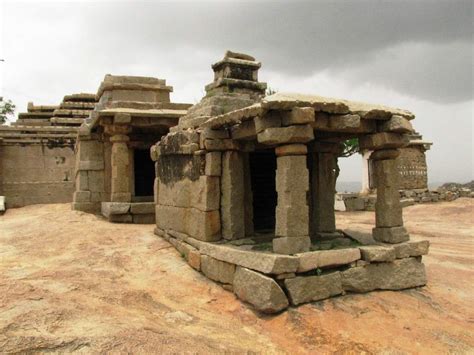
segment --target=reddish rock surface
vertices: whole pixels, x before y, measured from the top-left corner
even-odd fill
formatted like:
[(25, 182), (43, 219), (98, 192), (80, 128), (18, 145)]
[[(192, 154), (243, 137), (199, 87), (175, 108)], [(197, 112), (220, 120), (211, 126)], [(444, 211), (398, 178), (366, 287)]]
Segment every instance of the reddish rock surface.
[[(32, 206), (9, 210), (0, 219), (0, 352), (57, 351), (159, 353), (220, 353), (226, 350), (231, 352), (300, 353), (358, 352), (375, 353), (474, 353), (474, 284), (473, 253), (474, 249), (473, 200), (462, 198), (452, 202), (412, 206), (404, 209), (405, 222), (413, 240), (429, 239), (431, 243), (430, 253), (424, 260), (427, 266), (428, 286), (399, 292), (385, 291), (366, 294), (351, 294), (294, 308), (275, 316), (259, 316), (229, 293), (207, 279), (189, 266), (167, 242), (155, 236), (151, 225), (123, 225), (111, 224), (98, 217), (71, 210), (68, 204)], [(337, 214), (338, 227), (370, 231), (374, 223), (374, 214), (369, 211)]]

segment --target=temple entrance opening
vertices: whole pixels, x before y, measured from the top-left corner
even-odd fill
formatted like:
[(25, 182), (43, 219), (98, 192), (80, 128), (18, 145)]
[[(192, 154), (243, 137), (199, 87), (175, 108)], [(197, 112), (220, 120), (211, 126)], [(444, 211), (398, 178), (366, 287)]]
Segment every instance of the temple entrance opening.
[(249, 153), (249, 163), (250, 169), (251, 185), (253, 196), (253, 220), (255, 232), (273, 232), (275, 228), (275, 211), (277, 203), (276, 180), (275, 181), (276, 171), (276, 156), (273, 149), (267, 149)]
[(135, 196), (153, 196), (153, 188), (155, 173), (154, 166), (154, 162), (151, 160), (149, 150), (147, 149), (134, 149), (134, 166)]

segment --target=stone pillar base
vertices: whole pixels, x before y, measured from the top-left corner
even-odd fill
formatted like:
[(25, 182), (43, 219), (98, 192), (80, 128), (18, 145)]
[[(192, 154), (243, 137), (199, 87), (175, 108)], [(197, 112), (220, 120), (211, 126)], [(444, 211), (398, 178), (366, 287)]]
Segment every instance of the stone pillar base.
[(373, 237), (376, 241), (393, 244), (400, 243), (404, 242), (409, 240), (409, 235), (405, 227), (401, 226), (396, 227), (379, 227), (373, 228)]
[(285, 237), (277, 238), (273, 239), (273, 252), (280, 254), (294, 254), (309, 251), (311, 243), (309, 236), (302, 237)]

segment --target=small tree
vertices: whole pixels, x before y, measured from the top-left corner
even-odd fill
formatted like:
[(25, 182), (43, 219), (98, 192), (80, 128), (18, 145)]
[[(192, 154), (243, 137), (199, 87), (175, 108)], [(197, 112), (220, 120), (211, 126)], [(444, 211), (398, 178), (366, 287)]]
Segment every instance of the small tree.
[[(358, 152), (359, 152), (359, 142), (358, 138), (352, 138), (343, 142), (344, 147), (343, 151), (339, 157), (349, 157)], [(335, 177), (337, 181), (338, 175), (339, 177), (340, 170), (338, 162), (338, 157), (336, 157), (335, 160)]]
[(0, 124), (4, 124), (8, 119), (8, 115), (13, 115), (16, 107), (12, 102), (11, 100), (6, 100), (5, 101), (3, 97), (0, 97)]

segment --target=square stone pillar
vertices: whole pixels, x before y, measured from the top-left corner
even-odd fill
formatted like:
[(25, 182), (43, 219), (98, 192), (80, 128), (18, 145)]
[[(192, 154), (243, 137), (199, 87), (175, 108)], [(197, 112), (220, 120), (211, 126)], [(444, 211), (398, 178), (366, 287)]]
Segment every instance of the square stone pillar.
[(276, 211), (276, 217), (275, 238), (273, 241), (273, 252), (283, 254), (293, 254), (308, 251), (310, 247), (309, 228), (309, 211), (307, 199), (307, 195), (309, 190), (309, 173), (307, 167), (307, 149), (305, 145), (301, 144), (291, 144), (276, 148), (277, 161), (276, 182), (276, 188), (278, 196)]
[(225, 151), (222, 155), (221, 195), (220, 203), (221, 217), (222, 235), (224, 239), (232, 240), (245, 238), (246, 221), (245, 214), (245, 197), (244, 188), (245, 184), (244, 173), (244, 160), (241, 152), (237, 151)]
[(377, 192), (377, 197), (375, 206), (376, 222), (376, 226), (373, 230), (373, 236), (375, 240), (388, 243), (401, 243), (409, 240), (409, 236), (403, 225), (402, 207), (400, 203), (399, 186), (399, 175), (396, 158), (399, 154), (398, 149), (386, 149), (375, 151), (371, 156), (374, 166), (374, 175)]
[(333, 153), (323, 152), (314, 152), (313, 159), (311, 179), (311, 197), (312, 201), (311, 216), (311, 234), (316, 236), (320, 233), (332, 233), (336, 232), (335, 213), (334, 207), (335, 203), (336, 165), (336, 158)]
[(111, 157), (111, 202), (131, 202), (130, 179), (130, 162), (129, 149), (127, 143), (129, 140), (129, 136), (122, 134), (116, 134), (111, 137), (110, 140), (112, 144)]

